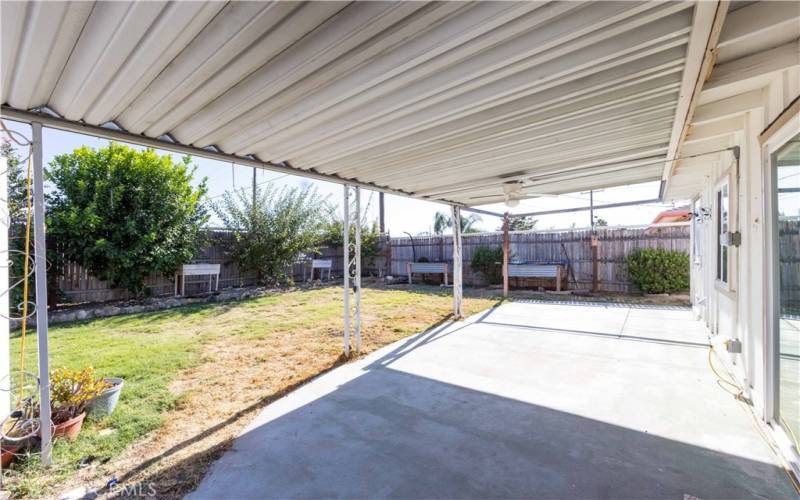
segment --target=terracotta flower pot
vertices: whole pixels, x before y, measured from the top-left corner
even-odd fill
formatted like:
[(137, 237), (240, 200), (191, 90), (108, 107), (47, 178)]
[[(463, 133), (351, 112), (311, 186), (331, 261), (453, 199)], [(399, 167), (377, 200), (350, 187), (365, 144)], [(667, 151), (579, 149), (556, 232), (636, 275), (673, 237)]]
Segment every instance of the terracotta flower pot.
[(5, 469), (9, 466), (15, 457), (16, 452), (20, 449), (20, 445), (10, 444), (3, 444), (0, 448), (1, 449), (0, 466)]
[(56, 425), (54, 430), (53, 437), (54, 439), (58, 437), (65, 437), (69, 440), (73, 440), (79, 433), (82, 427), (83, 422), (87, 412), (82, 412), (81, 414), (71, 419)]

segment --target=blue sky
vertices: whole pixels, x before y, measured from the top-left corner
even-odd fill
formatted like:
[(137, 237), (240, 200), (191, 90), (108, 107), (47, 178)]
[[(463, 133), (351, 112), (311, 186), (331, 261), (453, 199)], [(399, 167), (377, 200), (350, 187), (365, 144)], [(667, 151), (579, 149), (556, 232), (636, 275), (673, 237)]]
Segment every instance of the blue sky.
[[(450, 212), (446, 205), (387, 194), (385, 198), (386, 224), (390, 233), (398, 236), (406, 232), (417, 234), (431, 230), (434, 214), (438, 211)], [(253, 168), (197, 157), (192, 160), (197, 165), (196, 182), (207, 177), (208, 193), (212, 200), (233, 189), (251, 189)], [(89, 136), (45, 128), (43, 134), (43, 154), (46, 165), (55, 155), (67, 153), (83, 145), (96, 148), (106, 145), (108, 141)], [(257, 170), (257, 183), (275, 182), (278, 186), (294, 186), (313, 185), (324, 196), (328, 196), (331, 203), (340, 206), (342, 197), (342, 187), (337, 184), (262, 170)], [(648, 224), (661, 211), (673, 205), (655, 204), (651, 205), (600, 210), (595, 213), (613, 225)], [(613, 188), (595, 192), (595, 204), (656, 198), (658, 193), (658, 182)], [(512, 211), (517, 213), (575, 207), (588, 205), (588, 193), (574, 193), (562, 196), (524, 200)], [(589, 226), (588, 211), (538, 217), (538, 229), (577, 227)], [(378, 192), (362, 190), (362, 206), (368, 207), (368, 218), (375, 221), (378, 216)], [(498, 218), (483, 216), (477, 227), (487, 230), (496, 230), (501, 222)], [(26, 124), (6, 120), (7, 127), (30, 137), (30, 127)], [(509, 210), (503, 204), (481, 207), (496, 212)], [(159, 153), (170, 154), (166, 150)], [(211, 225), (218, 221), (212, 220)]]

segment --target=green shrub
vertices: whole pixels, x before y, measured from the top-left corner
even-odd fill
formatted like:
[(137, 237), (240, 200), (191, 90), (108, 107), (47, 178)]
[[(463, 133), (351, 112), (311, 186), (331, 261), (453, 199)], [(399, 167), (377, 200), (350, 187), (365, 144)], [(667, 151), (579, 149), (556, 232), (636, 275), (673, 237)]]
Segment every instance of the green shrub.
[(502, 282), (502, 271), (503, 251), (502, 247), (477, 247), (473, 253), (471, 263), (471, 268), (474, 272), (482, 274), (489, 284), (496, 284)]
[(631, 281), (640, 291), (647, 293), (674, 293), (688, 290), (690, 285), (689, 268), (689, 255), (684, 252), (650, 248), (642, 248), (635, 250), (626, 257), (626, 263)]

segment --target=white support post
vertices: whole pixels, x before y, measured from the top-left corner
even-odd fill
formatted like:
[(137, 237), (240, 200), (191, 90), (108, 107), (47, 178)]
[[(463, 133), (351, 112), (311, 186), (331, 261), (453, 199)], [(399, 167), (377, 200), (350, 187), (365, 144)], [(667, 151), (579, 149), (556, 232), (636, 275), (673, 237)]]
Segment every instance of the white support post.
[(349, 251), (349, 231), (350, 215), (349, 204), (350, 200), (349, 191), (349, 187), (346, 183), (343, 187), (343, 250), (343, 302), (344, 344), (343, 348), (345, 356), (349, 356), (350, 346), (350, 306), (349, 301), (350, 297), (349, 286), (350, 260)]
[(49, 382), (47, 283), (44, 189), (44, 176), (42, 152), (42, 123), (33, 122), (32, 127), (33, 151), (33, 203), (35, 254), (35, 281), (36, 321), (37, 329), (40, 395), (41, 449), (41, 460), (43, 465), (47, 466), (51, 465), (51, 449), (52, 445)]
[(453, 205), (452, 208), (453, 232), (453, 314), (455, 319), (460, 319), (464, 317), (463, 307), (462, 274), (462, 249), (461, 226), (461, 218), (460, 207)]
[(8, 167), (6, 158), (0, 158), (0, 216), (2, 220), (0, 224), (0, 256), (3, 260), (0, 264), (0, 391), (0, 418), (4, 418), (11, 412), (10, 399), (11, 382), (10, 369), (10, 346), (9, 342), (10, 324), (10, 309), (9, 268), (11, 261), (11, 256), (9, 252), (9, 238), (10, 216), (8, 204), (8, 176), (7, 171)]
[(356, 186), (354, 189), (355, 193), (355, 243), (354, 248), (355, 272), (354, 276), (355, 298), (355, 310), (354, 314), (355, 332), (355, 351), (359, 353), (361, 344), (361, 209), (360, 204), (361, 198), (360, 187)]

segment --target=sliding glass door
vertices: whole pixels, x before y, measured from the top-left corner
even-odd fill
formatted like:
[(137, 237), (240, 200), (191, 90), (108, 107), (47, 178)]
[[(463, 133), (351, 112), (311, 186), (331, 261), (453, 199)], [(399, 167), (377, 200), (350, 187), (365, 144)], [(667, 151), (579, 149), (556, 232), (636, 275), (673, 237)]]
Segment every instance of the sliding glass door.
[(777, 247), (774, 253), (777, 278), (774, 283), (777, 313), (777, 323), (775, 327), (776, 339), (775, 409), (776, 419), (796, 444), (800, 438), (800, 133), (785, 143), (771, 155), (771, 159), (776, 191), (774, 200), (773, 229), (777, 237)]

